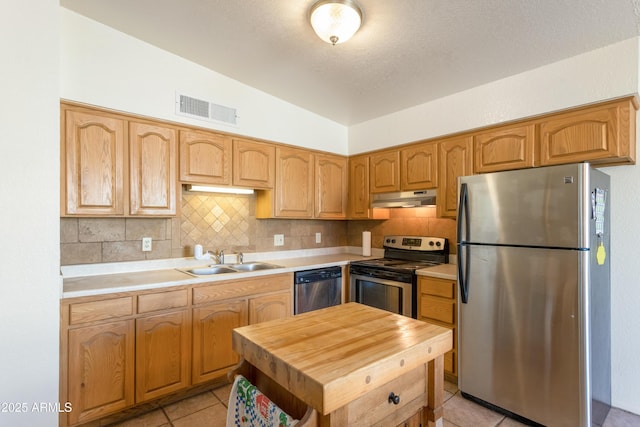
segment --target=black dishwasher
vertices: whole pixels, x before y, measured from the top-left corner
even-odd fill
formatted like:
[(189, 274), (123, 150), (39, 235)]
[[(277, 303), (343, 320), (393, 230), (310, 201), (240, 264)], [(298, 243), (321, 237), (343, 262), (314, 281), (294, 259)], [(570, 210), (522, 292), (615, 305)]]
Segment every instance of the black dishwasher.
[(294, 272), (294, 314), (298, 314), (336, 305), (340, 305), (342, 298), (342, 272), (341, 267), (329, 267), (310, 270)]

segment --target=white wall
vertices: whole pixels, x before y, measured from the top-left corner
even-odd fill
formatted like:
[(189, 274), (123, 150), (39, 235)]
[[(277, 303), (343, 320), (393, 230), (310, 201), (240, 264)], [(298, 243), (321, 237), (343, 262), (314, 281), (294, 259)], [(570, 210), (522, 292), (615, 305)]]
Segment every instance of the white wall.
[[(471, 129), (575, 106), (639, 92), (639, 39), (634, 38), (613, 45), (431, 102), (350, 127), (349, 132), (349, 153), (352, 154)], [(640, 324), (640, 270), (638, 240), (640, 233), (640, 190), (640, 165), (611, 167), (602, 169), (612, 178), (611, 212), (612, 230), (612, 245), (610, 257), (612, 269), (612, 400), (614, 406), (640, 414), (640, 336), (637, 329)], [(640, 117), (638, 131), (640, 135)]]
[(0, 403), (19, 404), (26, 412), (4, 412), (4, 409), (15, 410), (16, 406), (2, 406), (0, 413), (0, 426), (56, 426), (58, 418), (58, 411), (33, 412), (33, 404), (58, 404), (59, 328), (59, 299), (61, 287), (59, 273), (59, 107), (58, 1), (24, 0), (4, 7), (0, 16), (0, 53), (2, 60), (0, 83), (4, 100), (0, 105), (0, 120), (2, 127), (0, 165), (0, 243), (0, 340), (2, 347), (0, 354)]
[[(342, 154), (346, 154), (347, 144), (347, 128), (341, 125), (169, 53), (64, 8), (60, 8), (61, 28), (61, 97), (67, 99), (134, 113), (273, 141)], [(238, 127), (187, 118), (175, 114), (175, 91), (237, 109), (240, 117)]]
[(355, 154), (394, 145), (440, 136), (540, 114), (597, 101), (636, 93), (638, 81), (637, 46), (638, 41), (634, 38), (597, 50), (475, 88), (349, 127), (349, 154)]

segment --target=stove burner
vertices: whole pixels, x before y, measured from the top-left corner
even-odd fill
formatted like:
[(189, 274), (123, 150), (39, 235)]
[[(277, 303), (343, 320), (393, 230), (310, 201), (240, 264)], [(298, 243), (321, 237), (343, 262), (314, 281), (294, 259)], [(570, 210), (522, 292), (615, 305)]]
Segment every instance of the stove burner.
[(375, 259), (352, 262), (351, 265), (366, 267), (372, 269), (395, 271), (404, 271), (413, 272), (418, 269), (443, 264), (448, 262), (448, 243), (446, 239), (438, 238), (415, 236), (385, 236), (384, 240), (385, 244), (384, 258)]

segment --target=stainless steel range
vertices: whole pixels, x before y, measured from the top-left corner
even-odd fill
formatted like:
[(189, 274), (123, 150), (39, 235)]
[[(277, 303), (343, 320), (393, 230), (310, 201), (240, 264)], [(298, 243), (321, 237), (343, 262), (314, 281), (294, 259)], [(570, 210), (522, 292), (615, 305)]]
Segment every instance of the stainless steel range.
[(417, 318), (417, 277), (414, 271), (426, 267), (448, 263), (449, 248), (448, 240), (444, 238), (417, 236), (384, 236), (384, 258), (352, 262), (350, 266), (350, 300), (414, 318)]

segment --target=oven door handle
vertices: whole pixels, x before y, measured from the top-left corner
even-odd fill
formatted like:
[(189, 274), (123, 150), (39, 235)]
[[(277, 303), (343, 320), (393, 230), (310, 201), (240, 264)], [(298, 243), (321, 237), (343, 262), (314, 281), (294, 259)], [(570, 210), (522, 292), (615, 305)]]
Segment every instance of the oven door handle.
[(371, 282), (378, 283), (391, 286), (404, 288), (407, 287), (412, 288), (412, 283), (396, 281), (375, 277), (360, 275), (354, 274), (350, 274), (352, 279), (369, 281)]

